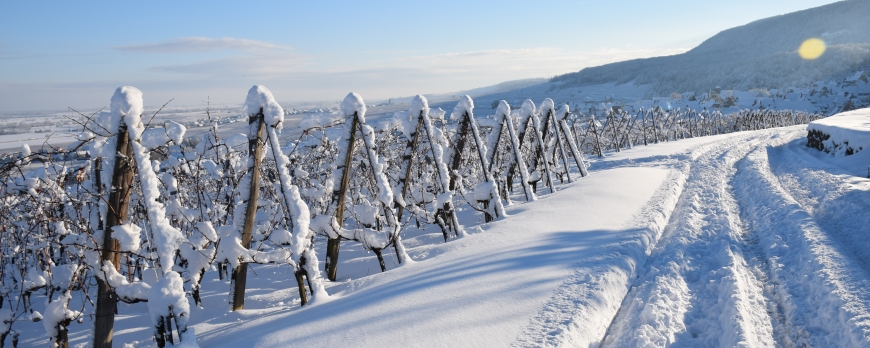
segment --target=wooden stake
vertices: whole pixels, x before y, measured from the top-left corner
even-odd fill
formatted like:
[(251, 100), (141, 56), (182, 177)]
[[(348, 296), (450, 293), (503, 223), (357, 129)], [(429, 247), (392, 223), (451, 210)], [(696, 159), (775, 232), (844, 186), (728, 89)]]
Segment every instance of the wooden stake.
[[(343, 172), (339, 191), (334, 194), (337, 196), (337, 204), (335, 218), (340, 229), (343, 225), (346, 196), (350, 177), (350, 172), (356, 136), (356, 131), (358, 127), (357, 113), (355, 112), (353, 116), (351, 127), (351, 134), (349, 140), (347, 152), (344, 162)], [(325, 268), (329, 280), (336, 281), (337, 266), (337, 262), (339, 254), (340, 244), (340, 238), (329, 238), (327, 245), (327, 252)]]
[[(249, 156), (251, 156), (253, 161), (253, 165), (251, 169), (251, 180), (242, 234), (241, 243), (244, 248), (250, 248), (258, 201), (260, 181), (260, 168), (263, 155), (263, 141), (264, 119), (263, 110), (261, 107), (259, 113), (249, 116), (249, 125), (256, 123), (257, 131), (257, 135), (256, 139), (249, 139)], [(231, 279), (233, 284), (232, 305), (232, 311), (244, 309), (245, 292), (246, 288), (247, 262), (242, 262), (233, 272)]]
[[(116, 252), (118, 243), (112, 237), (112, 227), (122, 224), (127, 218), (133, 175), (132, 147), (129, 142), (129, 135), (126, 125), (119, 126), (116, 144), (116, 148), (111, 185), (111, 190), (109, 194), (109, 206), (106, 219), (103, 225), (103, 237), (101, 255), (101, 262), (112, 261), (115, 267), (119, 267), (119, 258), (120, 254)], [(113, 337), (114, 319), (117, 303), (117, 297), (113, 289), (104, 281), (97, 277), (98, 288), (97, 293), (97, 302), (95, 312), (94, 335), (93, 348), (112, 348)], [(96, 171), (101, 168), (100, 161), (96, 161)], [(97, 174), (97, 183), (99, 188), (99, 174)]]

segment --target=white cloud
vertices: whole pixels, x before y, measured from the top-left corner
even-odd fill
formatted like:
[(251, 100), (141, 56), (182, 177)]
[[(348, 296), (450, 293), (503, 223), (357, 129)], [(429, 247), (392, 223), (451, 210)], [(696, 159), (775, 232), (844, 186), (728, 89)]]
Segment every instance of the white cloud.
[(156, 53), (204, 52), (228, 50), (251, 51), (260, 51), (291, 50), (289, 46), (275, 44), (267, 42), (246, 39), (224, 38), (185, 37), (157, 43), (139, 44), (112, 47), (116, 50), (137, 52)]
[(304, 67), (309, 65), (308, 57), (300, 55), (288, 54), (280, 55), (270, 54), (268, 55), (255, 55), (235, 56), (189, 63), (155, 66), (148, 69), (151, 71), (169, 73), (201, 75), (207, 77), (224, 78), (232, 76), (277, 77), (283, 76), (301, 71)]
[(155, 66), (149, 69), (157, 72), (199, 75), (203, 77), (224, 78), (228, 76), (251, 76), (269, 79), (297, 78), (301, 76), (334, 75), (377, 77), (385, 78), (397, 74), (406, 74), (410, 71), (426, 74), (431, 78), (458, 79), (461, 75), (501, 77), (505, 80), (530, 77), (542, 77), (577, 71), (586, 67), (632, 59), (683, 53), (688, 49), (632, 50), (608, 48), (585, 52), (579, 52), (556, 48), (543, 47), (509, 50), (486, 50), (429, 55), (401, 56), (381, 60), (339, 62), (329, 66), (318, 65), (316, 57), (287, 52), (279, 54), (269, 52), (179, 64)]
[[(109, 76), (97, 81), (72, 81), (68, 83), (16, 85), (0, 82), (0, 110), (32, 109), (34, 105), (52, 107), (104, 105), (115, 86), (134, 85), (146, 92), (149, 100), (159, 105), (172, 97), (180, 105), (196, 104), (210, 97), (213, 101), (231, 103), (242, 101), (248, 87), (253, 84), (266, 84), (280, 101), (302, 101), (337, 100), (351, 91), (359, 92), (368, 100), (425, 93), (445, 93), (493, 85), (501, 82), (526, 78), (544, 77), (578, 71), (586, 67), (633, 59), (682, 53), (687, 49), (645, 50), (625, 48), (608, 48), (586, 51), (541, 47), (537, 48), (470, 51), (429, 55), (393, 54), (393, 58), (361, 60), (359, 56), (343, 61), (335, 61), (333, 57), (308, 56), (292, 51), (250, 51), (225, 57), (199, 61), (181, 61), (176, 64), (143, 67), (145, 74), (124, 76)], [(324, 63), (324, 58), (333, 58), (329, 63)]]

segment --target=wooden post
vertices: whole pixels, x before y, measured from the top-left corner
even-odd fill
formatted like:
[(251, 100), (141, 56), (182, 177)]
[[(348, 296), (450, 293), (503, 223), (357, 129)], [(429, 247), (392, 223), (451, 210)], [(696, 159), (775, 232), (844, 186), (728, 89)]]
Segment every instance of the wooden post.
[[(132, 147), (129, 142), (128, 128), (122, 123), (117, 134), (115, 157), (106, 220), (103, 224), (103, 235), (101, 255), (101, 263), (112, 261), (115, 267), (119, 267), (118, 261), (120, 254), (116, 252), (117, 248), (117, 241), (112, 238), (112, 227), (122, 224), (127, 218), (133, 175)], [(113, 337), (114, 319), (117, 303), (117, 297), (110, 285), (97, 277), (98, 288), (97, 293), (97, 302), (95, 312), (94, 335), (93, 348), (112, 348)], [(101, 161), (97, 160), (95, 169), (99, 171), (101, 167)], [(97, 183), (100, 187), (99, 175), (97, 175)]]
[(641, 108), (640, 113), (641, 113), (642, 121), (642, 130), (643, 134), (644, 146), (648, 146), (646, 125), (645, 121), (646, 115), (647, 112)]
[[(345, 206), (346, 194), (348, 187), (356, 134), (357, 125), (358, 127), (357, 115), (355, 111), (352, 121), (349, 141), (346, 156), (344, 160), (344, 166), (339, 191), (335, 193), (337, 201), (337, 205), (336, 209), (335, 218), (339, 227), (342, 229)], [(340, 246), (340, 238), (329, 238), (327, 245), (327, 252), (325, 268), (329, 280), (336, 281), (337, 263)]]
[[(470, 114), (467, 111), (463, 113), (462, 118), (466, 121), (472, 132), (477, 150), (480, 165), (484, 180), (489, 181), (489, 180), (496, 181), (491, 177), (490, 166), (488, 164), (485, 152), (481, 145), (483, 141), (480, 136), (479, 130), (476, 123), (472, 119)], [(490, 222), (495, 218), (488, 212), (491, 206), (494, 210), (496, 217), (498, 217), (498, 212), (494, 205), (499, 203), (497, 198), (493, 202), (485, 201), (484, 205), (485, 213), (484, 212), (485, 222)]]
[(58, 333), (55, 340), (55, 346), (59, 348), (69, 348), (68, 337), (68, 327), (71, 322), (69, 319), (65, 319), (55, 327)]
[(595, 147), (598, 157), (602, 159), (603, 155), (600, 143), (597, 126), (595, 116), (596, 115), (592, 114), (591, 122), (591, 126), (593, 133), (595, 137)]
[[(458, 178), (452, 174), (460, 169), (462, 155), (465, 145), (470, 122), (467, 113), (464, 113), (458, 124), (458, 134), (456, 142), (455, 140), (454, 155), (451, 164), (451, 176), (449, 190), (453, 191), (456, 190), (456, 181)], [(418, 132), (420, 126), (418, 122)]]
[(492, 172), (492, 167), (495, 163), (496, 157), (498, 154), (498, 148), (500, 144), (501, 140), (501, 136), (503, 125), (502, 127), (502, 123), (498, 123), (498, 125), (493, 128), (493, 132), (497, 132), (495, 136), (496, 136), (496, 141), (494, 145), (493, 149), (489, 149), (492, 153), (488, 159), (488, 164), (487, 171)]
[[(565, 170), (565, 174), (567, 177), (569, 183), (573, 182), (570, 175), (568, 171), (568, 163), (567, 154), (563, 146), (561, 138), (561, 133), (557, 124), (557, 121), (554, 114), (553, 117), (549, 117), (550, 112), (552, 112), (552, 108), (548, 113), (548, 120), (552, 119), (553, 129), (553, 134), (556, 140), (557, 145)], [(549, 127), (549, 125), (545, 123), (544, 127)], [(554, 162), (555, 164), (555, 157)]]
[(570, 128), (564, 119), (559, 122), (565, 134), (566, 141), (569, 145), (569, 149), (581, 175), (581, 177), (585, 177), (588, 175), (588, 171), (583, 161), (582, 155), (577, 145), (574, 141), (573, 135)]
[(544, 173), (547, 180), (548, 187), (551, 193), (556, 192), (552, 178), (550, 169), (549, 164), (546, 159), (543, 139), (540, 130), (534, 121), (534, 115), (529, 120), (532, 124), (534, 134), (537, 145), (536, 154), (534, 162), (535, 170), (537, 167), (539, 159), (543, 162), (544, 169)]
[[(384, 212), (385, 222), (388, 227), (392, 229), (391, 234), (391, 241), (395, 247), (397, 260), (399, 264), (405, 263), (404, 254), (399, 251), (404, 248), (400, 244), (399, 234), (401, 231), (401, 225), (397, 219), (395, 213), (389, 204), (381, 202), (381, 205)], [(372, 142), (364, 141), (363, 144), (367, 153), (371, 174), (374, 181), (378, 180), (375, 168), (379, 165), (375, 158), (377, 151), (377, 146)], [(358, 119), (362, 116), (355, 112), (354, 115), (354, 125), (358, 127), (353, 130), (359, 130), (361, 136), (366, 137), (366, 133), (363, 128), (365, 122)], [(370, 249), (375, 253), (379, 261), (382, 272), (386, 271), (385, 263), (382, 254), (382, 249), (377, 248)]]
[[(521, 153), (518, 142), (515, 145), (512, 140), (509, 144), (513, 151), (512, 155), (514, 159), (514, 164), (518, 166), (525, 167), (525, 162), (521, 163), (524, 159)], [(510, 115), (508, 114), (503, 116), (502, 122), (503, 124), (502, 128), (507, 128), (509, 138), (512, 139), (516, 137), (515, 131), (511, 122)], [(522, 182), (522, 185), (526, 199), (526, 201), (533, 201), (536, 199), (533, 192), (531, 192), (528, 182)], [(508, 175), (509, 180), (513, 178)], [(512, 185), (508, 185), (508, 187), (512, 187)], [(527, 168), (525, 172), (528, 172)], [(524, 179), (528, 181), (528, 178)]]
[[(429, 128), (434, 127), (431, 122), (427, 122), (426, 133), (436, 170), (441, 183), (441, 194), (445, 193), (450, 190), (451, 182), (450, 178), (442, 178), (440, 167), (443, 163), (443, 160), (437, 156), (434, 149), (435, 143)], [(460, 233), (460, 226), (453, 206), (452, 199), (442, 206), (438, 208), (445, 216), (448, 221), (445, 221), (453, 232), (454, 236), (458, 237)], [(420, 128), (419, 124), (423, 122), (422, 111), (418, 123), (418, 132)], [(446, 230), (444, 230), (445, 241), (446, 243), (447, 237)], [(448, 183), (448, 187), (442, 187), (446, 181)]]
[(294, 275), (297, 281), (297, 284), (302, 306), (306, 305), (308, 302), (308, 298), (307, 293), (305, 287), (304, 277), (308, 275), (304, 268), (306, 261), (305, 257), (300, 257), (300, 264), (297, 268), (299, 269), (294, 272)]
[[(403, 200), (407, 196), (409, 188), (411, 170), (412, 168), (414, 156), (416, 154), (419, 140), (419, 136), (423, 121), (420, 115), (412, 139), (409, 140), (403, 160), (404, 170), (403, 188), (401, 193)], [(398, 209), (397, 216), (400, 224), (404, 210), (404, 206), (399, 206)]]
[[(257, 130), (255, 139), (249, 139), (249, 156), (252, 157), (253, 165), (251, 168), (251, 180), (242, 234), (241, 243), (243, 247), (250, 248), (258, 201), (260, 181), (260, 168), (263, 155), (263, 143), (264, 117), (262, 107), (258, 113), (253, 115), (249, 115), (249, 125), (256, 123)], [(233, 290), (233, 298), (232, 311), (244, 309), (244, 303), (246, 286), (247, 262), (242, 262), (233, 272), (232, 276)]]

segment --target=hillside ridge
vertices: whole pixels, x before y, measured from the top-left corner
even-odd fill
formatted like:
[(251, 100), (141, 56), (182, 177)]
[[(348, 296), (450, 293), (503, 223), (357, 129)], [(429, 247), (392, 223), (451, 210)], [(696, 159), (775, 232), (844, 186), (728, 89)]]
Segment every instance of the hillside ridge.
[[(850, 0), (759, 20), (720, 32), (686, 53), (676, 55), (632, 60), (608, 64), (554, 77), (551, 82), (561, 83), (565, 88), (607, 83), (629, 83), (650, 85), (654, 93), (665, 95), (672, 92), (707, 91), (719, 86), (726, 89), (781, 88), (810, 85), (815, 82), (841, 78), (858, 70), (870, 70), (870, 1)], [(808, 38), (821, 38), (827, 45), (826, 53), (816, 60), (802, 60), (796, 52), (801, 43)]]

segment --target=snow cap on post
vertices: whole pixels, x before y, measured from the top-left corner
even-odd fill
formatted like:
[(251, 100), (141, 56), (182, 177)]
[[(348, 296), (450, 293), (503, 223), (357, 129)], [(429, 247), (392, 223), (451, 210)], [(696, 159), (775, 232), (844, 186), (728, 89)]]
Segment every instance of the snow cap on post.
[(511, 109), (509, 105), (505, 100), (501, 100), (497, 108), (496, 113), (496, 119), (498, 120), (500, 116), (509, 119)]
[(473, 101), (471, 97), (467, 95), (463, 95), (455, 107), (451, 115), (451, 120), (457, 120), (462, 117), (463, 113), (467, 112), (471, 116), (473, 115), (473, 111), (474, 105)]
[(536, 111), (536, 107), (534, 103), (531, 99), (526, 99), (523, 103), (520, 112), (520, 116), (524, 118), (534, 115)]
[(424, 117), (428, 115), (429, 109), (427, 100), (424, 96), (420, 95), (416, 95), (412, 101), (410, 107), (409, 111), (411, 112), (409, 116), (412, 121), (420, 117), (422, 112)]
[[(116, 88), (116, 90), (111, 100), (111, 117), (109, 125), (102, 125), (112, 132), (118, 129), (122, 118), (129, 127), (129, 125), (138, 126), (141, 122), (141, 115), (143, 111), (143, 100), (142, 93), (138, 88), (127, 86)], [(135, 134), (137, 139), (140, 134)]]
[(557, 114), (558, 115), (560, 115), (559, 120), (563, 120), (563, 119), (567, 118), (567, 115), (570, 114), (570, 109), (568, 104), (567, 103), (562, 106)]
[(542, 116), (546, 116), (546, 112), (550, 111), (555, 113), (555, 109), (553, 100), (549, 98), (546, 98), (542, 103), (540, 106), (539, 111), (540, 111)]
[(346, 96), (341, 105), (341, 111), (346, 117), (350, 117), (356, 112), (360, 122), (364, 123), (365, 121), (366, 106), (361, 96), (357, 93), (351, 92)]
[(269, 125), (281, 129), (281, 124), (284, 119), (284, 113), (283, 109), (275, 100), (272, 94), (265, 86), (259, 85), (254, 85), (249, 91), (246, 100), (244, 113), (249, 116), (250, 115), (258, 113), (261, 107), (263, 109), (264, 121)]

